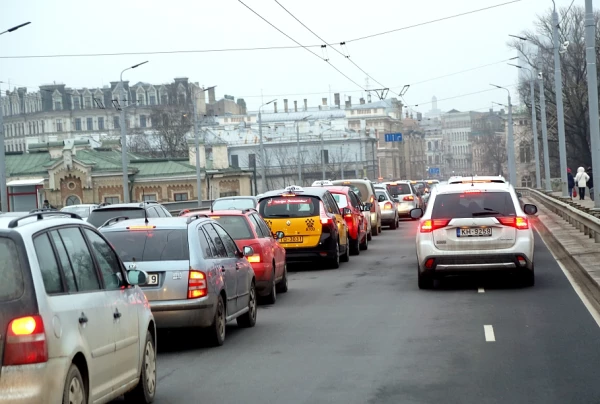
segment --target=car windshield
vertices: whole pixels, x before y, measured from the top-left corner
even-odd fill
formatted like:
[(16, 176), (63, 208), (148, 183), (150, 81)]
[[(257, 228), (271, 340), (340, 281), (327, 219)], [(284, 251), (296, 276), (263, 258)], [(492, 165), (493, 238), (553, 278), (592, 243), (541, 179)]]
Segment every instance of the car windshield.
[(145, 217), (145, 213), (144, 209), (140, 208), (105, 208), (92, 211), (88, 219), (88, 223), (92, 224), (93, 226), (98, 227), (102, 226), (108, 220), (113, 218), (122, 216), (131, 219), (137, 219)]
[(61, 211), (72, 213), (74, 213), (83, 218), (87, 218), (90, 214), (90, 208), (85, 206), (69, 206), (62, 208)]
[(104, 235), (116, 250), (123, 262), (137, 261), (139, 262), (146, 261), (156, 261), (189, 260), (189, 254), (187, 229), (163, 229), (159, 230), (141, 231), (137, 230), (117, 231), (104, 232)]
[(216, 200), (213, 204), (212, 209), (216, 211), (217, 210), (241, 210), (253, 208), (257, 208), (256, 207), (254, 200), (250, 198), (239, 198), (234, 199), (224, 199)]
[(212, 218), (218, 222), (228, 233), (234, 240), (244, 240), (253, 239), (254, 236), (248, 224), (248, 222), (245, 216), (213, 216)]
[(437, 196), (435, 200), (432, 212), (432, 219), (451, 218), (466, 218), (490, 216), (516, 216), (515, 207), (509, 192), (470, 192), (468, 193), (462, 193), (442, 194)]
[(16, 244), (12, 239), (4, 237), (0, 237), (0, 302), (5, 301), (13, 300), (21, 296), (24, 290), (23, 277), (21, 265), (21, 261), (18, 254)]
[(259, 213), (264, 218), (292, 218), (318, 216), (319, 212), (320, 201), (317, 197), (297, 195), (299, 196), (280, 196), (263, 199), (259, 205)]
[(409, 184), (403, 183), (399, 184), (387, 184), (386, 187), (389, 193), (393, 196), (411, 194), (411, 192)]
[(337, 203), (337, 204), (340, 209), (344, 208), (348, 206), (348, 200), (346, 196), (347, 195), (341, 194), (332, 193), (333, 198), (334, 198)]

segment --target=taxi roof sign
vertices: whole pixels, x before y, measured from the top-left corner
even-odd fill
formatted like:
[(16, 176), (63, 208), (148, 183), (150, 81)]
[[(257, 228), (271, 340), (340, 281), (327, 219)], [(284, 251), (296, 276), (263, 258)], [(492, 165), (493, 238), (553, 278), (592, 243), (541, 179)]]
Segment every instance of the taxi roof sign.
[(296, 185), (292, 185), (287, 187), (286, 186), (285, 191), (286, 193), (290, 193), (294, 194), (303, 193), (304, 191), (305, 190), (301, 187)]
[(317, 180), (319, 181), (314, 181), (312, 184), (313, 187), (326, 186), (332, 186), (334, 185), (332, 181), (328, 180)]

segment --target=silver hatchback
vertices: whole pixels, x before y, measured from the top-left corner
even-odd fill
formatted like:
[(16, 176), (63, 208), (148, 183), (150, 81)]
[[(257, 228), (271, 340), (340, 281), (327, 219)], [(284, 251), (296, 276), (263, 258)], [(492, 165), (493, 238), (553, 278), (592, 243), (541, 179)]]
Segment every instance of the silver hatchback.
[(202, 214), (184, 217), (121, 220), (115, 219), (99, 229), (114, 246), (127, 267), (145, 271), (148, 275), (148, 281), (142, 288), (148, 299), (158, 327), (164, 329), (190, 327), (206, 328), (213, 345), (222, 345), (225, 338), (225, 324), (235, 318), (240, 327), (251, 327), (255, 325), (257, 308), (255, 278), (254, 271), (245, 257), (254, 253), (251, 247), (245, 247), (241, 253), (232, 237), (215, 221)]

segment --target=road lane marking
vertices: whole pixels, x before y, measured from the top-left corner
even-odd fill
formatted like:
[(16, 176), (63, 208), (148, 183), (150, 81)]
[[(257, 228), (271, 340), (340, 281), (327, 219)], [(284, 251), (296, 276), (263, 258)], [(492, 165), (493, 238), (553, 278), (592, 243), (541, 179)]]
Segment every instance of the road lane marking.
[(484, 288), (478, 288), (478, 293), (485, 293), (485, 292)]
[(484, 325), (484, 331), (486, 342), (495, 342), (495, 336), (494, 332), (493, 327), (492, 325)]

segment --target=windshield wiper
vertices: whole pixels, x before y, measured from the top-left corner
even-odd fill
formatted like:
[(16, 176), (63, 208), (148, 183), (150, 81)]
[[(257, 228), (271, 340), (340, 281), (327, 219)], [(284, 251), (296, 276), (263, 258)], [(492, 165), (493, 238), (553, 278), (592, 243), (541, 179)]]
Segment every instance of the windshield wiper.
[(291, 217), (290, 215), (278, 214), (272, 214), (265, 217), (269, 218), (273, 218), (277, 217), (282, 218), (289, 217), (287, 218)]
[(483, 211), (481, 211), (472, 213), (472, 216), (475, 217), (490, 215), (500, 215), (501, 213), (497, 211), (487, 208), (483, 208), (487, 210)]

